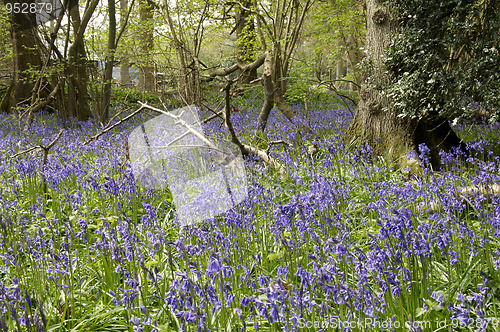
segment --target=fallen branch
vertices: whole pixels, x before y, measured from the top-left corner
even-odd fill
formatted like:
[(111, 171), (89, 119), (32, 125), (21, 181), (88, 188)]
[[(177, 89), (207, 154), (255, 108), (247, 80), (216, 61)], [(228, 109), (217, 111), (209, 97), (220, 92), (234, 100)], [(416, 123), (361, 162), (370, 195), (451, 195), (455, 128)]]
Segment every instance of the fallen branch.
[(294, 146), (290, 143), (283, 140), (279, 140), (277, 141), (272, 141), (268, 143), (268, 146), (265, 152), (267, 153), (265, 154), (269, 154), (269, 153), (271, 146), (276, 145), (287, 145), (288, 147), (292, 147)]
[(247, 155), (251, 153), (257, 156), (265, 163), (272, 168), (278, 170), (282, 177), (286, 175), (286, 168), (275, 159), (270, 156), (267, 152), (263, 151), (252, 146), (241, 143), (236, 134), (234, 128), (230, 119), (230, 91), (233, 81), (229, 79), (224, 88), (225, 94), (225, 107), (224, 112), (225, 124), (228, 129), (231, 136), (231, 141), (239, 147), (243, 155)]
[[(60, 138), (64, 130), (65, 129), (61, 129), (57, 135), (52, 142), (45, 146), (40, 144), (41, 145), (33, 146), (25, 150), (19, 152), (9, 157), (11, 159), (15, 158), (19, 156), (39, 149), (46, 151), (50, 150), (53, 146)], [(46, 162), (46, 157), (44, 153), (43, 164), (47, 163)]]
[(129, 115), (119, 120), (119, 121), (112, 125), (109, 124), (97, 134), (89, 138), (84, 144), (84, 145), (88, 145), (89, 143), (103, 135), (124, 122), (131, 118), (140, 112), (143, 108), (142, 105), (141, 107)]
[(205, 123), (213, 119), (218, 117), (221, 118), (222, 118), (223, 115), (225, 111), (225, 109), (224, 109), (220, 111), (215, 113), (202, 121), (202, 123)]
[(191, 125), (181, 118), (181, 115), (176, 115), (146, 104), (139, 101), (138, 103), (141, 105), (141, 108), (146, 108), (152, 110), (170, 117), (176, 120), (176, 124), (179, 124), (185, 128), (186, 132), (174, 139), (168, 144), (171, 144), (181, 139), (187, 135), (191, 134), (197, 137), (201, 141), (207, 145), (210, 149), (216, 150), (222, 153), (225, 153), (218, 149), (216, 145), (209, 140), (201, 133), (197, 130), (192, 127)]

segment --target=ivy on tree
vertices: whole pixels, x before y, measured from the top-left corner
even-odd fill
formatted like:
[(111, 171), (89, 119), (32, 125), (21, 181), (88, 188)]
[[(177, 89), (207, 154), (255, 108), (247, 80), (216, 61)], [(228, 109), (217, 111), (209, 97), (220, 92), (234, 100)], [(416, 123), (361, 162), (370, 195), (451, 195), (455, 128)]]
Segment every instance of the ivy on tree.
[(457, 118), (470, 115), (477, 112), (488, 117), (492, 121), (498, 121), (500, 113), (500, 73), (499, 69), (500, 57), (499, 49), (500, 31), (500, 2), (488, 0), (470, 0), (466, 1), (452, 0), (435, 1), (413, 0), (390, 0), (385, 3), (392, 7), (392, 11), (400, 30), (393, 40), (389, 53), (384, 62), (389, 74), (391, 83), (388, 89), (388, 95), (392, 101), (391, 108), (401, 115), (414, 118), (431, 117)]

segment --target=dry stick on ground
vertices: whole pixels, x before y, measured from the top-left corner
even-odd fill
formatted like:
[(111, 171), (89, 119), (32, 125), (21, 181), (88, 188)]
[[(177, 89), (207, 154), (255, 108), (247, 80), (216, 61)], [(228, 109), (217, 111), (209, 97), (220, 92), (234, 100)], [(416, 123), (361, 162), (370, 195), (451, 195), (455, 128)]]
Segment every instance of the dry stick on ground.
[(184, 133), (177, 137), (173, 140), (166, 146), (160, 147), (155, 148), (165, 148), (189, 134), (191, 134), (198, 138), (201, 141), (207, 145), (210, 149), (226, 154), (228, 154), (221, 150), (213, 143), (204, 136), (204, 134), (193, 128), (191, 125), (181, 118), (181, 115), (175, 115), (166, 111), (157, 108), (146, 104), (139, 101), (138, 103), (144, 108), (148, 108), (149, 109), (165, 115), (171, 118), (175, 119), (175, 123), (185, 128), (186, 130)]
[(108, 132), (122, 123), (128, 120), (140, 112), (144, 108), (142, 105), (141, 107), (129, 115), (119, 120), (119, 121), (112, 125), (109, 124), (97, 134), (89, 138), (83, 145), (87, 145), (91, 142), (107, 132)]
[[(284, 176), (286, 173), (285, 167), (265, 152), (252, 146), (241, 143), (236, 134), (233, 126), (230, 120), (230, 91), (233, 81), (229, 80), (224, 88), (226, 99), (225, 98), (224, 117), (225, 123), (230, 133), (232, 142), (239, 147), (243, 155), (247, 155), (251, 153), (256, 155), (271, 168), (278, 170)], [(181, 123), (187, 131), (193, 134), (210, 147), (217, 150), (217, 147), (200, 133), (194, 130), (185, 124)], [(141, 102), (139, 102), (141, 108), (145, 108), (164, 114), (177, 118), (167, 112)]]
[(275, 141), (272, 141), (268, 143), (268, 147), (265, 152), (267, 153), (265, 154), (269, 154), (269, 153), (271, 146), (276, 145), (286, 145), (290, 148), (294, 146), (290, 143), (283, 140), (279, 140)]

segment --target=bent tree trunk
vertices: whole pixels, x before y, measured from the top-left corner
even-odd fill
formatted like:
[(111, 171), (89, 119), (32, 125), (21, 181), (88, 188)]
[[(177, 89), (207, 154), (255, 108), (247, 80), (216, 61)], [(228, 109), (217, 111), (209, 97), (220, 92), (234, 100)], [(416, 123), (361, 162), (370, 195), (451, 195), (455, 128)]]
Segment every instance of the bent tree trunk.
[(358, 109), (351, 124), (347, 130), (345, 138), (347, 142), (355, 141), (359, 144), (367, 143), (373, 147), (375, 153), (380, 154), (388, 153), (390, 159), (397, 162), (401, 166), (407, 166), (408, 154), (412, 151), (418, 152), (418, 144), (425, 143), (430, 150), (430, 160), (432, 165), (436, 170), (440, 165), (439, 150), (447, 150), (453, 146), (460, 146), (460, 140), (451, 128), (447, 120), (438, 118), (415, 120), (399, 117), (389, 106), (389, 101), (383, 91), (383, 87), (387, 85), (389, 79), (386, 74), (381, 61), (391, 42), (391, 36), (397, 28), (396, 24), (390, 18), (390, 8), (386, 6), (380, 6), (376, 0), (366, 0), (366, 6), (367, 14), (366, 55), (369, 59), (372, 66), (361, 88)]

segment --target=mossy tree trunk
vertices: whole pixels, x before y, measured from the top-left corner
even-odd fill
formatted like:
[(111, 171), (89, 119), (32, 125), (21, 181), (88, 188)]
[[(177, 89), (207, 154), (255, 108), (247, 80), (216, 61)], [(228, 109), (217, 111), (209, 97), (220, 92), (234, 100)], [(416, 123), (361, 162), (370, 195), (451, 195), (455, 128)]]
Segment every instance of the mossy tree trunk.
[(360, 144), (368, 143), (374, 148), (374, 152), (380, 154), (388, 154), (392, 161), (396, 161), (401, 166), (407, 165), (408, 154), (413, 151), (417, 152), (420, 144), (425, 143), (430, 150), (431, 163), (434, 168), (439, 168), (440, 164), (439, 150), (448, 150), (451, 146), (460, 146), (460, 140), (451, 128), (447, 120), (438, 118), (414, 120), (407, 118), (398, 117), (397, 113), (391, 110), (389, 101), (384, 93), (384, 89), (388, 83), (389, 78), (386, 74), (382, 61), (391, 41), (391, 35), (397, 30), (397, 26), (390, 18), (390, 8), (381, 5), (375, 0), (366, 0), (367, 26), (365, 52), (371, 66), (365, 76), (360, 92), (360, 98), (357, 111), (351, 124), (347, 130), (345, 138), (348, 143), (355, 140)]
[[(256, 60), (255, 51), (256, 37), (257, 33), (255, 27), (253, 14), (245, 8), (251, 8), (255, 7), (255, 2), (250, 0), (244, 0), (242, 6), (236, 10), (235, 21), (235, 29), (237, 40), (237, 63), (242, 67)], [(240, 69), (237, 70), (237, 75), (240, 79), (240, 83), (249, 83), (257, 78), (257, 68), (253, 68), (248, 72), (244, 72)]]

